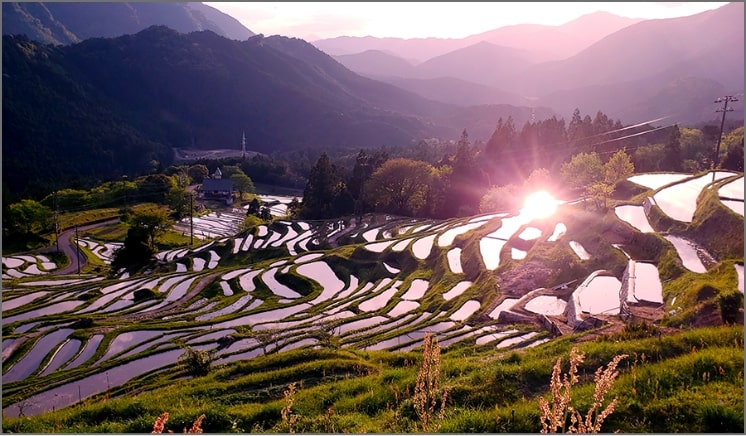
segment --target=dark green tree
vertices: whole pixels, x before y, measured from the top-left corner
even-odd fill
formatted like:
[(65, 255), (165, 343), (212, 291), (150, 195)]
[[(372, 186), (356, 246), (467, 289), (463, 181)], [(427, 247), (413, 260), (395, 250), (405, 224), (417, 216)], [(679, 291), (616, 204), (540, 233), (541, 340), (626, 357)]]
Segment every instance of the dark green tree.
[(254, 193), (255, 188), (252, 179), (240, 170), (229, 177), (232, 180), (234, 188), (239, 191), (239, 199), (242, 200), (245, 193)]
[[(307, 219), (315, 219), (335, 217), (346, 211), (335, 210), (335, 200), (340, 193), (340, 186), (344, 186), (341, 176), (336, 166), (331, 163), (327, 154), (323, 152), (317, 162), (311, 169), (304, 191), (300, 212), (300, 217)], [(352, 203), (348, 207), (352, 212)]]
[(682, 151), (680, 142), (681, 138), (681, 133), (677, 123), (672, 128), (666, 143), (664, 156), (661, 169), (673, 171), (683, 171), (683, 166)]
[(192, 183), (200, 183), (209, 175), (209, 171), (205, 164), (196, 164), (188, 167), (187, 173), (191, 179)]

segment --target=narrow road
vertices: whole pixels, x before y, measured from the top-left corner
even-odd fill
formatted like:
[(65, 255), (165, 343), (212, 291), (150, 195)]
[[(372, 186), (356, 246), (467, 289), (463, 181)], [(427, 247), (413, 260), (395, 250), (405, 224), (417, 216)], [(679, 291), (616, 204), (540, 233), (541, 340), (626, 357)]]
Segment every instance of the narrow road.
[[(70, 260), (70, 264), (53, 272), (52, 275), (66, 275), (75, 274), (87, 264), (87, 257), (81, 252), (79, 258), (77, 255), (77, 247), (74, 241), (75, 235), (75, 227), (62, 232), (59, 236), (59, 247), (61, 252)], [(78, 227), (78, 232), (79, 238), (86, 231), (98, 227), (114, 224), (120, 221), (118, 217), (110, 220)], [(80, 265), (77, 264), (79, 259)]]

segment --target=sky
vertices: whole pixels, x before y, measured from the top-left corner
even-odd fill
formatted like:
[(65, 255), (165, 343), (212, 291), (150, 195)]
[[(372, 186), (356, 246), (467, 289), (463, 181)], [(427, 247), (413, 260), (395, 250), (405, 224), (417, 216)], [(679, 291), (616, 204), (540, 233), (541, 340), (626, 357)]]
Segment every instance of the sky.
[(410, 38), (461, 38), (510, 25), (525, 24), (561, 25), (587, 14), (599, 11), (605, 11), (623, 17), (648, 19), (671, 18), (691, 15), (723, 6), (728, 2), (564, 2), (558, 3), (538, 2), (309, 2), (204, 2), (234, 17), (254, 33), (301, 38), (309, 42), (340, 36), (362, 36)]

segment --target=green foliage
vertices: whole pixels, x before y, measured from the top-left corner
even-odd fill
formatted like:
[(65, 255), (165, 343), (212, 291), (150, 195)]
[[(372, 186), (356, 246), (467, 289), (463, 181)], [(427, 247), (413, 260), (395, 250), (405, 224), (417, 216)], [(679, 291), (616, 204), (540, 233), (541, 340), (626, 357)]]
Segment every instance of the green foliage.
[(603, 180), (604, 176), (604, 167), (598, 155), (594, 153), (580, 153), (573, 156), (570, 161), (563, 164), (561, 168), (561, 175), (564, 180), (572, 189), (581, 190), (588, 186)]
[(184, 348), (185, 349), (184, 353), (180, 356), (179, 361), (184, 367), (188, 374), (195, 376), (204, 376), (210, 373), (213, 357), (209, 351), (197, 349), (186, 345)]
[(10, 205), (8, 217), (4, 220), (3, 227), (7, 227), (11, 230), (13, 230), (28, 234), (42, 231), (47, 229), (50, 225), (53, 214), (51, 209), (34, 200), (24, 199), (19, 202)]
[(490, 188), (480, 202), (480, 213), (508, 212), (513, 211), (517, 211), (521, 206), (521, 200), (519, 190), (517, 186), (513, 184), (502, 186)]
[(416, 216), (425, 207), (429, 188), (433, 175), (433, 168), (428, 164), (403, 158), (395, 158), (385, 162), (372, 174), (365, 191), (365, 199), (379, 211), (408, 216)]

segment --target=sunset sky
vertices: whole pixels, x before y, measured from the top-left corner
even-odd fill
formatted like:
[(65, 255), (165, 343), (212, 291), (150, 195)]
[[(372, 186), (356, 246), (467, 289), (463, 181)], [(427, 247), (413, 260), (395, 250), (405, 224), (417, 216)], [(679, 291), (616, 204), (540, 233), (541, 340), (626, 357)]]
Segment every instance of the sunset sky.
[(296, 37), (311, 41), (339, 36), (365, 36), (411, 38), (437, 37), (442, 38), (461, 38), (510, 25), (528, 23), (532, 24), (561, 25), (581, 16), (598, 11), (606, 11), (616, 15), (632, 18), (656, 19), (691, 15), (723, 6), (728, 2), (575, 2), (555, 3), (533, 2), (434, 2), (426, 3), (404, 2), (207, 2), (205, 3), (234, 17), (255, 33)]

